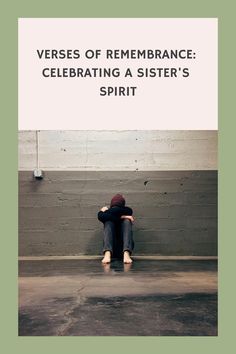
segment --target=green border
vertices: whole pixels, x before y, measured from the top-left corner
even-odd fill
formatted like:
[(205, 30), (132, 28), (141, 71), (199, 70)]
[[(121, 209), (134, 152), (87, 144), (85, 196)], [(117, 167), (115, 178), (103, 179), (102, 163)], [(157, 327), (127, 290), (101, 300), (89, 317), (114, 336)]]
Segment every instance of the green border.
[[(235, 232), (232, 227), (235, 216), (235, 207), (234, 203), (236, 174), (234, 148), (233, 143), (235, 139), (234, 133), (236, 128), (234, 103), (235, 97), (235, 59), (236, 55), (235, 44), (235, 1), (189, 0), (170, 1), (150, 0), (140, 1), (136, 0), (105, 0), (95, 1), (68, 0), (62, 3), (55, 0), (27, 0), (11, 1), (1, 0), (1, 7), (1, 80), (2, 94), (1, 107), (2, 111), (1, 122), (1, 215), (2, 219), (1, 236), (1, 326), (0, 331), (2, 352), (39, 354), (46, 353), (98, 353), (111, 352), (162, 353), (221, 353), (225, 348), (229, 354), (234, 350), (234, 331), (235, 325), (232, 311), (234, 303), (235, 293), (232, 285), (235, 281), (233, 258), (233, 252), (235, 248)], [(220, 136), (219, 153), (220, 170), (219, 181), (219, 241), (220, 269), (220, 294), (219, 337), (75, 337), (18, 337), (18, 324), (16, 319), (17, 307), (17, 218), (18, 211), (17, 200), (17, 21), (18, 17), (219, 17), (219, 123)]]

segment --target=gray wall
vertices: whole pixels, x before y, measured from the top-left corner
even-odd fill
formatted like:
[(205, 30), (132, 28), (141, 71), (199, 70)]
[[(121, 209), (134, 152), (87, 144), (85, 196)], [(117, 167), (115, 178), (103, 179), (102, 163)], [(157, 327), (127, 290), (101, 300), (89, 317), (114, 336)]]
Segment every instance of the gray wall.
[[(142, 171), (179, 170), (217, 170), (217, 131), (41, 131), (38, 133), (39, 145), (39, 157), (40, 167), (45, 170), (88, 171), (133, 171), (137, 169)], [(33, 170), (36, 166), (36, 131), (21, 131), (19, 134), (19, 171)]]
[(217, 171), (139, 171), (135, 172), (109, 171), (46, 171), (44, 180), (40, 181), (33, 180), (31, 171), (21, 171), (19, 175), (19, 251), (20, 255), (65, 255), (100, 254), (102, 245), (102, 225), (97, 219), (97, 212), (100, 207), (109, 203), (111, 196), (117, 192), (123, 192), (129, 205), (133, 207), (136, 219), (134, 227), (135, 249), (135, 255), (217, 255)]
[(102, 247), (102, 224), (97, 221), (97, 212), (103, 205), (107, 204), (115, 193), (120, 192), (124, 194), (128, 203), (134, 210), (136, 221), (134, 227), (135, 255), (199, 255), (214, 256), (217, 252), (217, 131), (39, 131), (38, 136), (39, 166), (45, 171), (45, 178), (41, 181), (33, 180), (32, 173), (36, 166), (36, 131), (19, 131), (19, 252), (21, 256), (54, 255), (67, 255), (100, 254)]

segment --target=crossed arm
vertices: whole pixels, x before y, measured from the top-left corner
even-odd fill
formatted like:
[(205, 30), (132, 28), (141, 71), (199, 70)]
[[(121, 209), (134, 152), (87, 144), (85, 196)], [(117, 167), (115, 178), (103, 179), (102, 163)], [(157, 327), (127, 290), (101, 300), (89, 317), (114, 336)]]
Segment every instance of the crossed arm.
[[(131, 215), (122, 215), (121, 214), (120, 219), (127, 219), (131, 221), (133, 224), (134, 222), (134, 217)], [(106, 206), (103, 207), (99, 210), (102, 212), (106, 212), (109, 208)]]

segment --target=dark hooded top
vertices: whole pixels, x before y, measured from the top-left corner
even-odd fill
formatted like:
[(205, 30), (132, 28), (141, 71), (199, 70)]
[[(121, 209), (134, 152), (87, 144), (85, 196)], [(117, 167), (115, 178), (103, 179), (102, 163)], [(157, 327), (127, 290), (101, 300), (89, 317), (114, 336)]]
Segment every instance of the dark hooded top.
[(131, 215), (133, 214), (133, 210), (129, 207), (125, 206), (120, 206), (114, 205), (104, 212), (103, 211), (99, 211), (98, 214), (98, 220), (104, 223), (107, 221), (111, 221), (115, 223), (119, 223), (121, 220), (121, 216), (124, 215)]
[(104, 223), (107, 221), (111, 221), (117, 224), (121, 222), (121, 216), (124, 215), (132, 215), (133, 213), (132, 209), (128, 207), (125, 206), (126, 201), (123, 195), (118, 193), (119, 194), (114, 195), (112, 199), (111, 198), (110, 208), (106, 211), (105, 212), (101, 211), (98, 212), (98, 220)]

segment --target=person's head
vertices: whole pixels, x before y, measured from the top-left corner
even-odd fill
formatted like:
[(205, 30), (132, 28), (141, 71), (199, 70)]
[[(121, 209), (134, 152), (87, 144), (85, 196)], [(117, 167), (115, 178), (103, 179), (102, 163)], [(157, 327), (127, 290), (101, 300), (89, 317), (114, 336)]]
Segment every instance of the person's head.
[(116, 206), (123, 207), (125, 206), (125, 197), (124, 199), (123, 195), (119, 194), (117, 194), (113, 196), (111, 200), (110, 207)]

